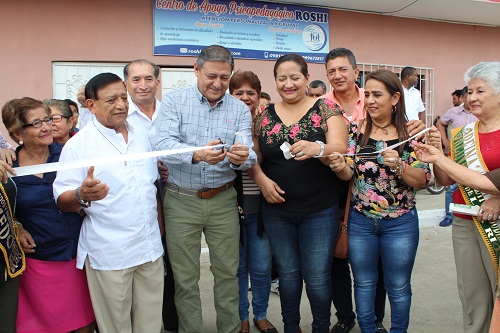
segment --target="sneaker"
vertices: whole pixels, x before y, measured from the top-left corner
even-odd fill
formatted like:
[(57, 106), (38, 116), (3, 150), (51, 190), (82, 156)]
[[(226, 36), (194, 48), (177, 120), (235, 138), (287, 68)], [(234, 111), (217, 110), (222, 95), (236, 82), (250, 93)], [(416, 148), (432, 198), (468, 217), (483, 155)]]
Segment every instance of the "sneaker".
[(331, 333), (346, 333), (350, 331), (354, 327), (355, 323), (355, 321), (354, 320), (350, 322), (349, 323), (343, 320), (339, 320), (334, 326), (330, 332)]
[(388, 332), (381, 322), (376, 322), (377, 330), (376, 332), (387, 333), (388, 333)]
[(439, 226), (443, 227), (447, 227), (451, 225), (452, 225), (453, 220), (448, 218), (446, 218), (442, 220), (439, 224)]
[(279, 279), (279, 278), (272, 281), (270, 291), (273, 293), (277, 293), (275, 294), (279, 295)]

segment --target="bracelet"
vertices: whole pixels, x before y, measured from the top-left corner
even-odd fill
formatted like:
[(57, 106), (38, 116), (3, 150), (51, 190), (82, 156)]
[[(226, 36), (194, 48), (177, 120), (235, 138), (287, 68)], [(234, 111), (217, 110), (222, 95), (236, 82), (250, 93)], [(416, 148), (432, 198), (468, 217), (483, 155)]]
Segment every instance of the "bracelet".
[(19, 228), (19, 226), (24, 228), (22, 223), (18, 221), (14, 220), (14, 225), (18, 226)]
[(77, 187), (75, 191), (76, 198), (80, 206), (84, 208), (87, 208), (91, 206), (91, 201), (85, 201), (81, 198), (80, 193), (80, 187)]
[(314, 141), (320, 146), (320, 151), (318, 155), (313, 156), (314, 158), (318, 158), (322, 156), (323, 156), (324, 151), (325, 147), (323, 142), (318, 140)]

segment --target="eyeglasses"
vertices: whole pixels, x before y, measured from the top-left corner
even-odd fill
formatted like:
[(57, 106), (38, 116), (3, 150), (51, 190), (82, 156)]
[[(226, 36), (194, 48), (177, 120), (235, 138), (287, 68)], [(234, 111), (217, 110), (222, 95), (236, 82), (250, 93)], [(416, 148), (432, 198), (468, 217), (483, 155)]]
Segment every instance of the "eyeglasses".
[(63, 115), (57, 114), (53, 115), (52, 114), (52, 119), (54, 123), (58, 123), (59, 122), (64, 118), (68, 119), (71, 118)]
[(27, 127), (31, 126), (35, 128), (39, 128), (41, 127), (43, 122), (44, 122), (48, 125), (51, 125), (53, 121), (53, 118), (51, 117), (45, 117), (42, 119), (38, 119), (34, 120), (31, 124), (25, 124), (21, 127)]

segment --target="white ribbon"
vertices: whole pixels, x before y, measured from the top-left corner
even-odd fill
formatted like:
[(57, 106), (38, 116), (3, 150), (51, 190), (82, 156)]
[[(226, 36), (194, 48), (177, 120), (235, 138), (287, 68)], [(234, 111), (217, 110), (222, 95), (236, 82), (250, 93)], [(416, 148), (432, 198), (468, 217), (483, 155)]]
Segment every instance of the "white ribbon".
[(192, 152), (198, 150), (218, 148), (225, 147), (224, 143), (212, 146), (194, 147), (157, 151), (120, 155), (115, 155), (97, 158), (59, 162), (40, 164), (14, 168), (15, 174), (8, 174), (12, 177), (15, 177), (36, 174), (86, 167), (102, 165), (150, 158), (155, 157)]
[[(367, 153), (347, 154), (340, 154), (338, 155), (345, 156), (368, 155), (372, 155), (379, 154), (387, 150), (390, 150), (395, 148), (410, 141), (415, 138), (421, 135), (422, 135), (431, 129), (432, 128), (425, 128), (425, 129), (412, 136), (406, 140), (397, 143), (374, 152)], [(324, 158), (329, 156), (323, 156), (319, 158)]]

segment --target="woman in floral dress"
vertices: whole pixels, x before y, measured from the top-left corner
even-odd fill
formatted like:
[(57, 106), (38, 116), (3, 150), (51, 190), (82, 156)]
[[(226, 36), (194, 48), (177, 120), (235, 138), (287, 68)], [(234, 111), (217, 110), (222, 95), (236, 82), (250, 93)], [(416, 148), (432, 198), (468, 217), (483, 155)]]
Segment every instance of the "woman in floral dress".
[[(351, 209), (348, 222), (349, 256), (354, 279), (354, 292), (359, 326), (363, 333), (372, 333), (377, 332), (374, 304), (378, 275), (378, 261), (381, 256), (385, 284), (391, 307), (391, 333), (407, 332), (412, 294), (410, 281), (419, 239), (418, 217), (415, 205), (416, 189), (425, 187), (430, 177), (430, 171), (428, 165), (418, 160), (410, 143), (405, 141), (409, 136), (406, 124), (403, 91), (400, 80), (392, 71), (380, 70), (367, 75), (365, 86), (365, 106), (368, 117), (358, 125), (351, 123), (347, 161), (338, 154), (332, 154), (329, 160), (331, 169), (343, 180), (354, 179), (351, 195)], [(378, 153), (381, 149), (402, 142), (400, 146)]]
[(304, 281), (313, 317), (312, 332), (328, 333), (330, 322), (331, 292), (330, 272), (334, 245), (338, 228), (338, 210), (339, 180), (319, 158), (327, 155), (334, 151), (346, 152), (347, 143), (347, 130), (340, 108), (330, 100), (309, 98), (306, 93), (309, 77), (306, 61), (300, 56), (295, 54), (287, 54), (278, 59), (274, 67), (274, 75), (277, 89), (282, 101), (270, 106), (257, 116), (254, 121), (255, 149), (262, 163), (252, 168), (249, 172), (259, 187), (264, 198), (261, 208), (264, 225), (277, 266), (280, 280), (280, 296), (285, 333), (296, 333), (300, 331), (300, 303)]

